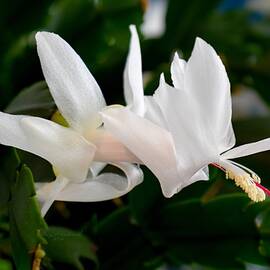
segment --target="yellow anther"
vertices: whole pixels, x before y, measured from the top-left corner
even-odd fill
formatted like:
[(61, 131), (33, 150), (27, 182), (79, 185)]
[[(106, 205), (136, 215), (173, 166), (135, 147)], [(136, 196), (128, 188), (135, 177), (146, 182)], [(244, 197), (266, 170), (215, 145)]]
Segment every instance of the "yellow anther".
[(257, 201), (264, 201), (266, 197), (265, 193), (260, 189), (257, 188)]
[(248, 197), (255, 202), (259, 202), (265, 200), (265, 193), (260, 189), (256, 186), (255, 182), (260, 182), (260, 178), (255, 174), (250, 175), (250, 174), (247, 173), (243, 175), (238, 175), (233, 172), (234, 171), (228, 170), (226, 172), (226, 179), (230, 179), (234, 180), (235, 184), (239, 187), (246, 193), (247, 193)]
[(252, 177), (255, 182), (260, 183), (261, 181), (261, 179), (255, 174), (253, 174)]

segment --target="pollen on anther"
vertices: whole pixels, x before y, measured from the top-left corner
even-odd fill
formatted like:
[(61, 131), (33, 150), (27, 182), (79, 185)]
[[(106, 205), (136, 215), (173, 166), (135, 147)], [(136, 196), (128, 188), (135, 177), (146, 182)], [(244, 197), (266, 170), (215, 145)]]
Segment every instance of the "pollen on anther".
[(242, 175), (237, 175), (232, 172), (233, 171), (228, 170), (227, 172), (226, 170), (226, 178), (232, 179), (235, 183), (237, 187), (238, 185), (249, 197), (249, 198), (255, 202), (257, 202), (265, 200), (265, 192), (256, 184), (254, 183), (259, 183), (260, 179), (257, 175), (252, 175), (252, 176), (248, 174)]

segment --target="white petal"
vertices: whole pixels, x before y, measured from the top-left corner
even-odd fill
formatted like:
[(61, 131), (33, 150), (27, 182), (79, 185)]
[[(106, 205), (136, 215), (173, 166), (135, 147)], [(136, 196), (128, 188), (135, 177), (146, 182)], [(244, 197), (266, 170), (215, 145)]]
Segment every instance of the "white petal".
[(49, 183), (36, 183), (38, 201), (40, 202), (41, 208), (41, 213), (43, 217), (44, 217), (51, 206), (56, 199), (59, 193), (65, 188), (69, 181), (67, 178), (59, 177), (54, 181)]
[(165, 81), (161, 80), (159, 87), (154, 94), (154, 98), (161, 110), (167, 124), (168, 130), (172, 135), (176, 149), (179, 163), (185, 166), (195, 165), (198, 161), (199, 167), (196, 171), (201, 167), (203, 167), (209, 163), (203, 163), (208, 161), (210, 157), (218, 156), (218, 152), (215, 145), (213, 142), (213, 137), (208, 134), (208, 131), (203, 122), (201, 121), (199, 112), (200, 108), (196, 104), (193, 98), (189, 94), (184, 91), (180, 91), (168, 85)]
[(140, 163), (140, 162), (137, 157), (132, 154), (125, 146), (110, 133), (103, 128), (96, 131), (95, 136), (93, 136), (91, 142), (95, 145), (97, 149), (95, 155), (94, 160), (99, 162), (106, 163), (117, 162)]
[(202, 172), (196, 174), (200, 169), (217, 160), (219, 155), (217, 147), (213, 141), (213, 137), (208, 132), (200, 118), (199, 109), (198, 107), (190, 95), (185, 91), (179, 91), (178, 89), (171, 87), (162, 80), (161, 81), (160, 85), (155, 93), (154, 98), (159, 106), (167, 123), (168, 129), (172, 135), (172, 136), (176, 150), (179, 172), (181, 173), (182, 185), (185, 186), (192, 183), (194, 179), (200, 180), (207, 179), (207, 175), (202, 175)]
[(27, 117), (27, 116), (12, 115), (10, 114), (0, 112), (0, 144), (11, 146), (22, 149), (28, 151), (29, 149), (29, 141), (25, 135), (25, 134), (20, 124), (21, 119)]
[(270, 138), (266, 138), (268, 139), (261, 140), (257, 142), (253, 143), (251, 143), (236, 147), (222, 154), (221, 157), (225, 159), (232, 159), (246, 156), (270, 150)]
[(157, 125), (161, 127), (166, 128), (167, 127), (166, 122), (163, 115), (161, 110), (157, 103), (155, 101), (153, 97), (154, 96), (145, 96), (145, 109), (146, 109), (144, 117)]
[(108, 200), (116, 198), (124, 195), (133, 189), (136, 185), (140, 184), (143, 180), (143, 173), (137, 166), (126, 163), (119, 163), (117, 164), (113, 164), (121, 169), (125, 173), (127, 177), (126, 177), (111, 173), (105, 173), (98, 176), (92, 179), (92, 178), (87, 179), (86, 182), (80, 183), (75, 183), (71, 182), (57, 195), (57, 200), (68, 201), (90, 202), (94, 202)]
[(197, 103), (197, 105), (200, 109), (199, 113), (201, 116), (201, 121), (204, 122), (205, 126), (215, 134), (215, 139), (220, 153), (225, 151), (234, 146), (235, 142), (235, 138), (231, 124), (231, 116), (232, 112), (231, 107), (230, 83), (224, 66), (221, 60), (212, 47), (201, 39), (197, 38), (192, 54), (187, 64), (185, 72), (185, 89), (193, 98)]
[(182, 172), (178, 173), (178, 166), (176, 159), (174, 145), (170, 133), (154, 124), (148, 120), (140, 117), (125, 108), (123, 109), (108, 109), (102, 113), (105, 128), (109, 131), (148, 167), (156, 176), (159, 179), (164, 196), (170, 197), (180, 189), (182, 188), (183, 180), (186, 176)]
[(0, 112), (0, 143), (8, 146), (12, 146), (35, 154), (49, 161), (59, 171), (68, 178), (70, 177), (79, 181), (84, 180), (91, 162), (94, 156), (96, 148), (77, 133), (69, 129), (47, 120), (36, 117), (13, 115)]
[(145, 111), (144, 104), (144, 98), (143, 83), (142, 72), (141, 53), (139, 40), (135, 25), (130, 26), (131, 35), (131, 39), (129, 52), (124, 73), (124, 91), (126, 102), (132, 111), (139, 115), (143, 115)]
[(207, 165), (206, 167), (205, 167), (202, 169), (201, 169), (192, 176), (188, 182), (190, 183), (188, 184), (190, 184), (199, 180), (209, 180), (209, 169)]
[(98, 162), (94, 161), (96, 162), (92, 162), (89, 170), (89, 173), (91, 173), (91, 177), (93, 178), (97, 176), (106, 166), (107, 164), (102, 162)]
[(175, 87), (178, 89), (184, 90), (184, 78), (186, 63), (186, 61), (182, 59), (181, 60), (176, 52), (175, 55), (171, 65), (171, 75), (174, 87)]
[(100, 89), (94, 78), (89, 71), (81, 59), (71, 47), (69, 44), (56, 34), (45, 32), (38, 32), (36, 36), (38, 53), (44, 75), (53, 97), (61, 113), (71, 126), (78, 131), (83, 132), (88, 129), (97, 127), (100, 123), (100, 119), (97, 118), (97, 112), (101, 110), (105, 105), (104, 99)]

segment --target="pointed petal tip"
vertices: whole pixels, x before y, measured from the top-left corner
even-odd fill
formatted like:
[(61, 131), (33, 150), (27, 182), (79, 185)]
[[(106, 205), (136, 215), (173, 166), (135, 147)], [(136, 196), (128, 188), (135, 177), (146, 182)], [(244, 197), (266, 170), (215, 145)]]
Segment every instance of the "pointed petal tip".
[(129, 51), (124, 72), (124, 92), (125, 100), (131, 110), (135, 112), (139, 115), (144, 115), (145, 111), (144, 102), (143, 98), (144, 98), (143, 78), (142, 73), (142, 64), (140, 43), (138, 33), (135, 25), (130, 25), (131, 36), (130, 39)]
[(168, 84), (166, 81), (164, 73), (161, 73), (160, 77), (159, 86), (157, 90), (155, 92), (160, 88), (167, 89), (175, 89), (175, 88)]
[(130, 25), (129, 26), (130, 31), (132, 34), (135, 30), (137, 33), (136, 25), (132, 24)]
[(175, 51), (173, 59), (173, 61), (180, 59), (179, 55), (177, 51)]
[(207, 42), (200, 37), (196, 37), (195, 42), (196, 43), (209, 44)]
[(38, 47), (44, 38), (45, 38), (46, 32), (40, 31), (39, 31), (35, 34), (35, 38), (37, 45)]
[(173, 56), (173, 58), (171, 62), (171, 68), (172, 70), (172, 66), (180, 60), (180, 58), (176, 50)]
[(38, 40), (42, 34), (41, 30), (40, 32), (39, 30), (37, 33), (36, 31), (35, 38), (37, 40)]
[(139, 43), (139, 38), (137, 29), (136, 25), (133, 24), (129, 26), (129, 28), (131, 35), (131, 40), (137, 39)]
[[(178, 193), (186, 187), (198, 181), (208, 181), (209, 179), (209, 175), (206, 175), (210, 172), (205, 172), (204, 169), (201, 169), (185, 182), (179, 182), (176, 184), (172, 186), (168, 186), (167, 183), (163, 184), (161, 182), (161, 187), (163, 195), (167, 198), (171, 198), (172, 197)], [(208, 167), (207, 168), (208, 170)]]
[(168, 192), (162, 191), (164, 197), (168, 199), (172, 197), (174, 196), (172, 195), (176, 194), (172, 192)]
[(167, 187), (169, 186), (165, 186), (161, 185), (162, 193), (165, 198), (171, 198), (176, 194), (182, 190), (182, 188), (183, 188), (181, 184), (179, 186), (175, 186), (172, 188)]
[(61, 39), (61, 37), (57, 34), (52, 32), (42, 31), (38, 31), (35, 36), (35, 38), (38, 46), (40, 42), (46, 41), (46, 39), (53, 39), (53, 38), (57, 39)]
[(161, 73), (159, 82), (160, 82), (161, 85), (164, 85), (165, 83), (165, 78), (164, 73)]
[(40, 39), (48, 34), (50, 34), (50, 32), (42, 31), (38, 31), (35, 35), (36, 40), (40, 40)]
[(196, 37), (194, 48), (194, 49), (199, 48), (203, 48), (205, 50), (212, 51), (216, 53), (213, 47), (207, 42), (203, 39), (199, 37)]

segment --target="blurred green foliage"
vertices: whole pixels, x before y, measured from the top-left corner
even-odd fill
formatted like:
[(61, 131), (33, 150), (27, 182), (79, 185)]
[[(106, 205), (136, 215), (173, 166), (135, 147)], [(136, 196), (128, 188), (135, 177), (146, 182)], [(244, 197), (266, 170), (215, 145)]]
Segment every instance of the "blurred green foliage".
[[(197, 182), (170, 199), (163, 199), (158, 182), (150, 172), (145, 169), (145, 181), (122, 199), (120, 206), (112, 201), (96, 203), (68, 203), (56, 202), (44, 220), (40, 215), (35, 195), (34, 180), (42, 181), (52, 177), (52, 170), (44, 160), (20, 151), (15, 152), (1, 146), (0, 151), (0, 269), (7, 270), (13, 269), (30, 270), (39, 246), (47, 254), (41, 261), (41, 269), (127, 269), (157, 269), (162, 266), (179, 267), (184, 265), (190, 269), (246, 269), (246, 265), (270, 266), (270, 199), (262, 203), (253, 203), (236, 187), (215, 169), (211, 169), (211, 180), (207, 182)], [(109, 104), (123, 102), (122, 85), (122, 75), (129, 42), (129, 24), (136, 24), (139, 29), (143, 21), (145, 1), (133, 0), (78, 0), (29, 1), (0, 2), (0, 24), (1, 36), (0, 59), (0, 109), (10, 113), (35, 115), (50, 118), (56, 109), (43, 78), (36, 51), (34, 36), (36, 31), (53, 31), (64, 37), (81, 56), (99, 83)], [(170, 61), (174, 51), (178, 51), (187, 59), (191, 51), (196, 36), (200, 36), (214, 46), (223, 59), (232, 83), (232, 91), (239, 84), (251, 86), (270, 104), (270, 18), (266, 16), (256, 21), (250, 19), (250, 12), (243, 9), (222, 12), (218, 10), (219, 0), (169, 0), (166, 21), (166, 31), (162, 37), (154, 39), (141, 39), (144, 71), (151, 71), (151, 77), (146, 86), (146, 93), (152, 93), (157, 85), (159, 73), (164, 72), (168, 75)], [(270, 118), (250, 119), (233, 123), (239, 143), (244, 143), (270, 136)], [(258, 155), (240, 160), (264, 177), (263, 184), (270, 186), (266, 179), (270, 177), (268, 153)]]

